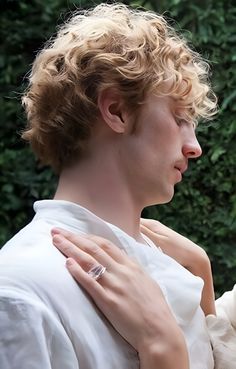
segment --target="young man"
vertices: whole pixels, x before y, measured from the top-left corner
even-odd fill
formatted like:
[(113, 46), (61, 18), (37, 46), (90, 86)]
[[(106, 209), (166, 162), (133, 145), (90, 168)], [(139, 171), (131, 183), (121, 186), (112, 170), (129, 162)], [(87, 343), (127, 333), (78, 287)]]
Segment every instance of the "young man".
[[(32, 222), (19, 232), (1, 251), (0, 281), (1, 367), (5, 369), (26, 368), (84, 369), (97, 368), (139, 368), (152, 369), (153, 367), (172, 368), (171, 357), (176, 369), (213, 369), (213, 358), (203, 312), (200, 306), (203, 282), (151, 244), (140, 232), (140, 215), (143, 208), (148, 205), (166, 203), (173, 198), (175, 184), (181, 181), (189, 160), (201, 156), (201, 149), (194, 133), (198, 118), (208, 118), (215, 112), (216, 102), (208, 83), (208, 65), (179, 38), (162, 17), (150, 12), (130, 10), (124, 5), (108, 5), (102, 4), (89, 11), (76, 14), (60, 30), (56, 38), (48, 43), (35, 60), (30, 78), (29, 88), (24, 98), (28, 119), (28, 127), (23, 135), (43, 163), (50, 165), (59, 175), (58, 187), (53, 200), (43, 200), (33, 204), (36, 214)], [(139, 349), (128, 344), (106, 320), (83, 289), (79, 288), (64, 266), (64, 256), (53, 246), (50, 232), (53, 227), (60, 227), (76, 233), (95, 234), (106, 238), (137, 260), (155, 281), (155, 293), (160, 297), (153, 325), (156, 333), (151, 343), (139, 345)], [(155, 362), (150, 360), (154, 340), (158, 347), (155, 351)], [(164, 350), (161, 342), (168, 342)]]

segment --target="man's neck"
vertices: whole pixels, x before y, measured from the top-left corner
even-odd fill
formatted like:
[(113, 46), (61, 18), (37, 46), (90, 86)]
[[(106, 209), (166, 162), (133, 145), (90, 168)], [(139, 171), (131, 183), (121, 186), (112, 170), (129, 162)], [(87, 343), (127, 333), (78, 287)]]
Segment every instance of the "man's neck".
[(76, 168), (67, 169), (62, 172), (59, 181), (58, 187), (54, 199), (71, 201), (78, 204), (86, 208), (102, 219), (117, 226), (132, 237), (139, 241), (143, 242), (139, 229), (141, 209), (138, 207), (130, 193), (130, 191), (123, 179), (121, 174), (116, 168), (110, 160), (103, 163), (95, 161), (89, 164), (84, 161), (79, 164)]

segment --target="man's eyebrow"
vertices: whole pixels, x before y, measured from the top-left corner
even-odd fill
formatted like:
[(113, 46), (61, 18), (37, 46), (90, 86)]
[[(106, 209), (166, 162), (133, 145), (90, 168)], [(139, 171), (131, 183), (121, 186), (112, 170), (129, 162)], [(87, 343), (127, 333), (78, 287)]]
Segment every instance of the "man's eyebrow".
[[(174, 107), (173, 111), (174, 115), (180, 119), (182, 119), (186, 121), (188, 123), (193, 125), (194, 129), (196, 129), (199, 123), (197, 119), (193, 117), (193, 114), (188, 114), (188, 112), (191, 110), (185, 106), (176, 104)], [(190, 116), (192, 115), (192, 117)]]

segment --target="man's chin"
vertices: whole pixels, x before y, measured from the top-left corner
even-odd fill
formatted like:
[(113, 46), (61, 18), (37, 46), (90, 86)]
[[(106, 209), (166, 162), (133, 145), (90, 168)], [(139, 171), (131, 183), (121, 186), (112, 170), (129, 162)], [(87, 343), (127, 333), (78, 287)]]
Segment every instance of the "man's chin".
[(165, 204), (170, 202), (173, 198), (175, 193), (174, 190), (174, 186), (172, 187), (171, 188), (169, 192), (165, 194), (165, 197), (163, 197), (163, 202), (162, 200), (161, 204)]
[(161, 201), (163, 202), (158, 203), (161, 205), (162, 204), (166, 204), (170, 202), (171, 202), (172, 198), (173, 200), (173, 195), (172, 197), (167, 200), (168, 199)]
[(173, 198), (174, 196), (174, 190), (170, 192), (161, 198), (159, 198), (157, 202), (151, 205), (160, 205), (169, 203)]

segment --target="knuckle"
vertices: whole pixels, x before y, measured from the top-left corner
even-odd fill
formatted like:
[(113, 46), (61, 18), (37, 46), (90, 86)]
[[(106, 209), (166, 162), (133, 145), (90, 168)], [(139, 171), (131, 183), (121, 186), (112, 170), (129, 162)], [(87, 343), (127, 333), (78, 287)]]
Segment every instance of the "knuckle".
[(104, 251), (108, 253), (112, 248), (112, 244), (111, 242), (107, 240), (108, 241), (103, 240), (102, 244), (101, 242), (101, 247)]
[(93, 236), (86, 236), (82, 245), (81, 246), (82, 250), (83, 250), (87, 253), (91, 255), (96, 255), (100, 252), (100, 248), (95, 242), (93, 238)]
[(67, 243), (63, 245), (63, 253), (67, 255), (67, 256), (72, 254), (72, 246), (69, 244)]
[(100, 254), (101, 252), (101, 250), (99, 246), (95, 244), (93, 244), (88, 248), (90, 249), (90, 253), (95, 256)]
[(102, 250), (107, 251), (111, 249), (111, 247), (112, 243), (108, 240), (101, 237), (92, 235), (91, 238), (96, 244), (97, 242), (97, 247), (100, 249), (104, 249)]

